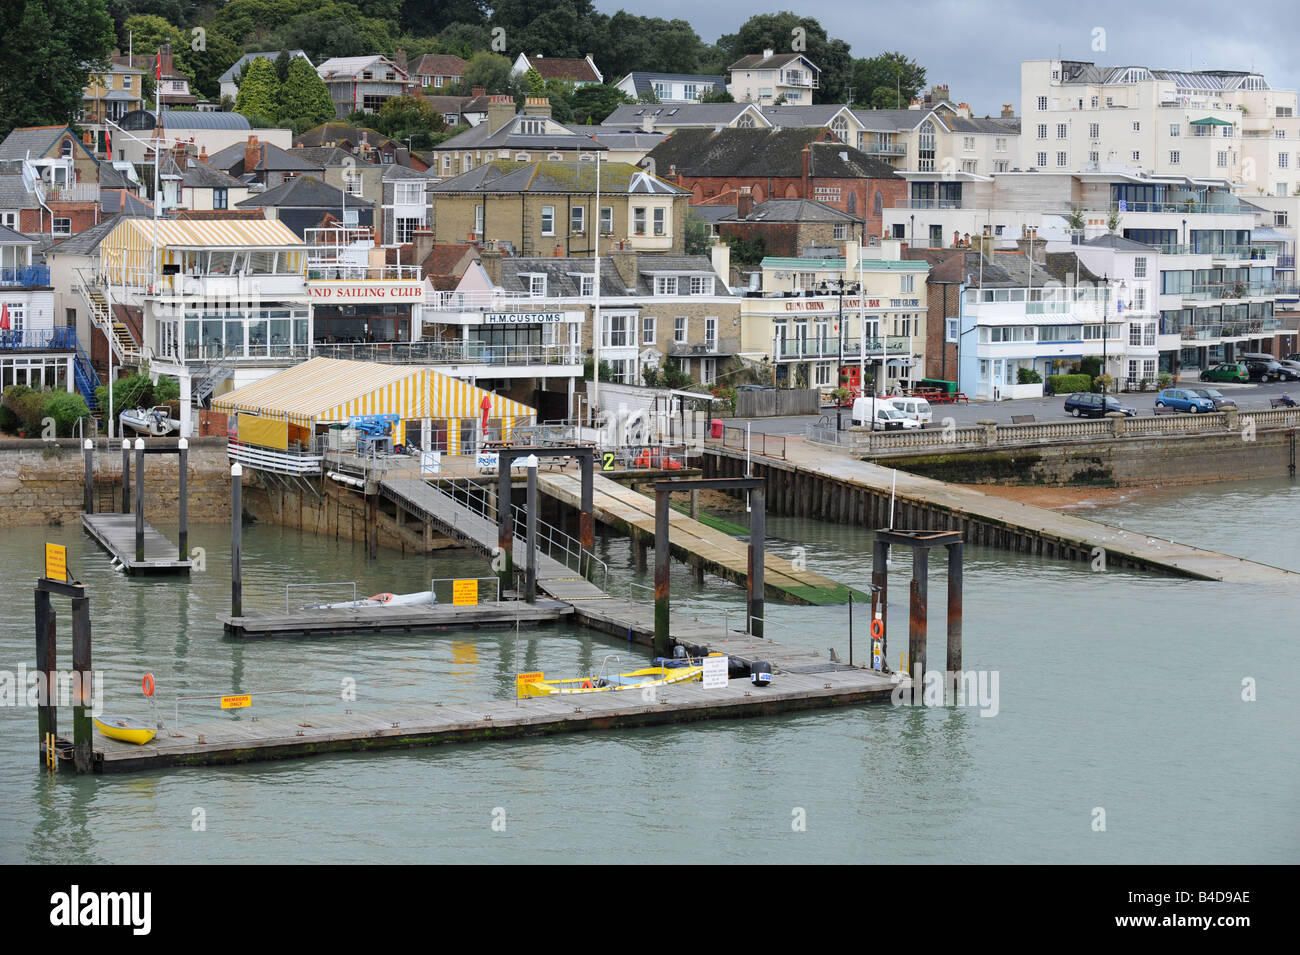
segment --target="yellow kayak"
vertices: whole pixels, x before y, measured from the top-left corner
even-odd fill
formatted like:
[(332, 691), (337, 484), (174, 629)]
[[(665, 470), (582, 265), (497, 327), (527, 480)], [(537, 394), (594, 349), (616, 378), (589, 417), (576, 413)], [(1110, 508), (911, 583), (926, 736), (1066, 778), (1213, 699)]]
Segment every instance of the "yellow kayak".
[(139, 745), (143, 745), (153, 740), (156, 734), (156, 729), (143, 721), (128, 718), (107, 717), (94, 717), (94, 723), (102, 735), (109, 738), (132, 743)]
[(700, 679), (703, 671), (702, 666), (671, 667), (653, 666), (615, 675), (557, 680), (542, 679), (531, 682), (517, 682), (517, 693), (521, 698), (568, 694), (592, 693), (671, 685)]

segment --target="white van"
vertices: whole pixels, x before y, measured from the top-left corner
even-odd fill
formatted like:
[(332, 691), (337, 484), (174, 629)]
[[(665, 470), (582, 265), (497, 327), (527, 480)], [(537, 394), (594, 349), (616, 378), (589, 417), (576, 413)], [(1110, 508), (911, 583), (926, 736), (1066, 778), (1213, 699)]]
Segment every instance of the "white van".
[(852, 417), (852, 425), (866, 427), (870, 421), (872, 430), (886, 431), (920, 429), (921, 425), (919, 421), (907, 417), (890, 403), (888, 397), (879, 397), (875, 399), (866, 397), (856, 399), (853, 404)]
[(931, 407), (926, 399), (917, 397), (890, 397), (888, 400), (891, 405), (906, 417), (916, 421), (923, 426), (931, 422), (933, 416)]

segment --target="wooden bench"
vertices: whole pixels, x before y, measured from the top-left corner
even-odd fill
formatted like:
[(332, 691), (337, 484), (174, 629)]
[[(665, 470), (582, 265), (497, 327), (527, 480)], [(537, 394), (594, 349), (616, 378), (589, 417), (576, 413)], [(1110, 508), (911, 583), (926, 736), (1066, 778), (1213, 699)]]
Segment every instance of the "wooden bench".
[(1175, 408), (1167, 406), (1162, 406), (1158, 405), (1154, 407), (1154, 415), (1158, 416), (1163, 415), (1174, 415), (1180, 412)]
[(1035, 423), (1036, 420), (1034, 414), (1027, 414), (1023, 415), (1013, 415), (1011, 418), (1011, 423), (1016, 424)]
[(1270, 408), (1296, 407), (1297, 403), (1293, 401), (1292, 403), (1288, 404), (1284, 399), (1279, 397), (1280, 398), (1270, 398)]

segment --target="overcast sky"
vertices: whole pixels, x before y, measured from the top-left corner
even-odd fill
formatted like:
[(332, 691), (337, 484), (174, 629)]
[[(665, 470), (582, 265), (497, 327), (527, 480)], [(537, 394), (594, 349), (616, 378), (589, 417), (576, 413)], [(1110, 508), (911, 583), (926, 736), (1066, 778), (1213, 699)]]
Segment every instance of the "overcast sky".
[[(1260, 71), (1273, 88), (1296, 89), (1300, 84), (1300, 10), (1292, 0), (1254, 0), (1239, 5), (1218, 0), (1089, 0), (1064, 4), (1059, 0), (917, 0), (891, 3), (839, 0), (757, 3), (750, 0), (595, 0), (597, 9), (610, 14), (620, 9), (646, 16), (688, 20), (707, 44), (734, 31), (753, 13), (789, 10), (818, 18), (831, 36), (849, 42), (855, 58), (898, 49), (925, 66), (929, 83), (947, 83), (953, 100), (969, 102), (976, 115), (997, 115), (1003, 103), (1014, 103), (1019, 113), (1019, 63), (1026, 59), (1063, 58), (1092, 61), (1102, 65), (1137, 65), (1168, 69), (1227, 69)], [(1105, 51), (1093, 50), (1094, 29), (1104, 29)]]

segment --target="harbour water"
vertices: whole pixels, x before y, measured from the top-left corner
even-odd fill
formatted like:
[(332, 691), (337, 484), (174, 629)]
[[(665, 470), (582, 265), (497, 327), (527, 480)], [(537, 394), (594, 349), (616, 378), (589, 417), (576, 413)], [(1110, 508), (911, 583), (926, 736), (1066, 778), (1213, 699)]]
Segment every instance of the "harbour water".
[[(1297, 697), (1299, 595), (1117, 571), (968, 547), (965, 564), (964, 667), (997, 675), (996, 707), (862, 707), (760, 719), (108, 777), (50, 776), (36, 766), (35, 713), (22, 706), (0, 707), (0, 862), (385, 862), (470, 861), (1121, 862), (1300, 862), (1300, 701)], [(206, 569), (189, 579), (127, 579), (114, 571), (77, 525), (10, 532), (0, 542), (7, 612), (0, 624), (0, 671), (34, 666), (31, 590), (46, 539), (68, 544), (70, 563), (91, 594), (95, 669), (104, 673), (106, 712), (146, 716), (139, 678), (154, 673), (162, 717), (181, 726), (224, 718), (214, 695), (251, 692), (255, 706), (226, 718), (511, 696), (519, 669), (566, 675), (645, 658), (644, 649), (572, 627), (254, 642), (225, 641), (214, 615), (229, 608), (228, 528), (192, 526), (191, 544), (206, 549)], [(1159, 492), (1085, 515), (1300, 571), (1300, 486), (1285, 480)], [(265, 524), (245, 527), (245, 606), (283, 607), (285, 582), (357, 580), (361, 592), (424, 590), (430, 577), (489, 573), (485, 562), (461, 556), (365, 559), (359, 547)], [(838, 580), (864, 588), (869, 575), (870, 533), (842, 526), (769, 516), (771, 547)], [(848, 608), (769, 604), (769, 636), (848, 655)], [(678, 612), (741, 619), (743, 591), (711, 576), (698, 588), (685, 567), (673, 566), (674, 607)], [(909, 557), (891, 570), (891, 664), (904, 644)], [(650, 581), (633, 570), (627, 539), (609, 537), (599, 544), (617, 579)], [(931, 658), (942, 659), (943, 600), (931, 599)], [(854, 617), (855, 659), (862, 658), (868, 617), (861, 606)], [(62, 664), (70, 664), (66, 603), (60, 606)], [(942, 559), (931, 564), (931, 596), (944, 592)], [(1243, 701), (1243, 681), (1254, 681), (1255, 701)], [(356, 701), (342, 699), (351, 679)]]

